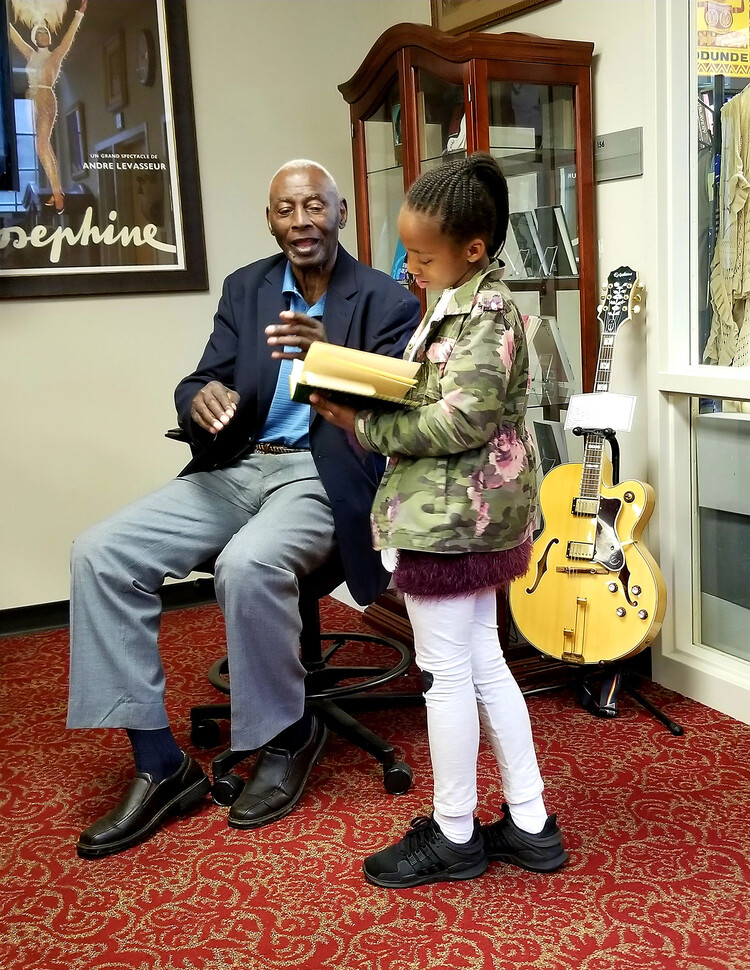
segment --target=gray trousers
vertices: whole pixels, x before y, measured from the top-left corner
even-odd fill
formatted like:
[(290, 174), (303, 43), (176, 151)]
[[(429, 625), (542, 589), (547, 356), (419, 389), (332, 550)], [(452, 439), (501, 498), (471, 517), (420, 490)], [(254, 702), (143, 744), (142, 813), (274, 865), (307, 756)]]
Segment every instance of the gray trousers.
[(232, 746), (236, 751), (258, 748), (303, 715), (305, 672), (299, 659), (298, 577), (309, 573), (329, 557), (334, 547), (334, 528), (331, 508), (310, 452), (283, 455), (255, 454), (229, 468), (181, 477), (83, 533), (74, 543), (72, 555), (70, 688), (68, 728), (160, 729), (169, 725), (164, 704), (165, 678), (157, 643), (162, 606), (158, 591), (166, 577), (183, 578), (200, 562), (216, 553), (215, 588), (225, 622), (231, 682)]

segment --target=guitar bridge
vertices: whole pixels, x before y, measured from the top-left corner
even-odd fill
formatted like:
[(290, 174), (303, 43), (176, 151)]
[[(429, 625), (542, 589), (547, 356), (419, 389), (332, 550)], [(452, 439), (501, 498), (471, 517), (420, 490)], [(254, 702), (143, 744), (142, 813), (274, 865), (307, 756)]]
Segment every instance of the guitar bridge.
[(572, 502), (572, 506), (571, 510), (573, 515), (588, 516), (594, 516), (598, 515), (599, 509), (599, 499), (584, 499), (579, 497), (575, 497)]
[(577, 541), (569, 541), (567, 545), (567, 558), (577, 560), (586, 560), (590, 561), (594, 559), (595, 548), (594, 543)]
[(573, 575), (574, 574), (606, 574), (607, 570), (598, 566), (556, 566), (556, 572)]

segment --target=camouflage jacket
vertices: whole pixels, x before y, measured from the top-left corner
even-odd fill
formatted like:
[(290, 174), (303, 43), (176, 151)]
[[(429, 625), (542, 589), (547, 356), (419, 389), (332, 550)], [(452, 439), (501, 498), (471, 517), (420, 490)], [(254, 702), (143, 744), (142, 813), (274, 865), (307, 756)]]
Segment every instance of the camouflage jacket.
[(363, 447), (392, 456), (373, 502), (372, 520), (374, 548), (397, 548), (438, 553), (490, 552), (513, 548), (528, 537), (533, 529), (537, 497), (535, 457), (525, 423), (528, 382), (528, 353), (522, 321), (495, 262), (456, 290), (439, 319), (431, 319), (436, 303), (431, 306), (403, 354), (421, 362), (417, 384), (408, 394), (420, 406), (410, 409), (359, 412), (355, 420), (355, 434)]

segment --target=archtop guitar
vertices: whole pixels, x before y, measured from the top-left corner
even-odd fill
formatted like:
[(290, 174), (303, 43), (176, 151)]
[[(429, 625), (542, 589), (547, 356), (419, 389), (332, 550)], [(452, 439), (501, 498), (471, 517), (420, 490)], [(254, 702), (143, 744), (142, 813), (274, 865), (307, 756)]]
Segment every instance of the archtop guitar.
[[(666, 590), (659, 566), (639, 540), (655, 506), (652, 486), (632, 479), (613, 486), (611, 461), (605, 454), (605, 434), (591, 431), (585, 437), (583, 462), (558, 465), (545, 476), (540, 487), (540, 503), (545, 528), (534, 543), (530, 570), (510, 585), (509, 598), (511, 611), (522, 637), (543, 653), (558, 660), (578, 664), (597, 664), (617, 661), (638, 653), (651, 643), (661, 629), (666, 607)], [(617, 330), (640, 309), (640, 286), (635, 271), (623, 265), (609, 274), (604, 300), (597, 312), (602, 331), (594, 388), (595, 392), (608, 392)]]

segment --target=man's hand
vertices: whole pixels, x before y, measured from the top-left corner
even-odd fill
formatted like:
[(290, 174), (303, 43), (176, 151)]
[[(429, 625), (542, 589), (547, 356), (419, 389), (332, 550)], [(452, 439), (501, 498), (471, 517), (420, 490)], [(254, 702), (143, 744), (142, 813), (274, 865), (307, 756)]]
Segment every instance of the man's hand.
[[(284, 311), (280, 313), (281, 324), (268, 326), (265, 330), (269, 346), (280, 348), (272, 350), (271, 357), (279, 359), (303, 359), (312, 343), (317, 340), (326, 341), (326, 333), (321, 321), (293, 311)], [(300, 349), (294, 352), (287, 352), (283, 351), (283, 346), (292, 346)]]
[(320, 415), (328, 421), (338, 427), (348, 432), (353, 432), (355, 425), (356, 408), (346, 405), (337, 404), (318, 394), (311, 394), (309, 399), (311, 404)]
[(232, 419), (235, 415), (240, 398), (236, 391), (230, 390), (218, 381), (211, 381), (196, 394), (192, 401), (190, 409), (190, 416), (195, 423), (205, 430), (214, 434), (223, 429)]

